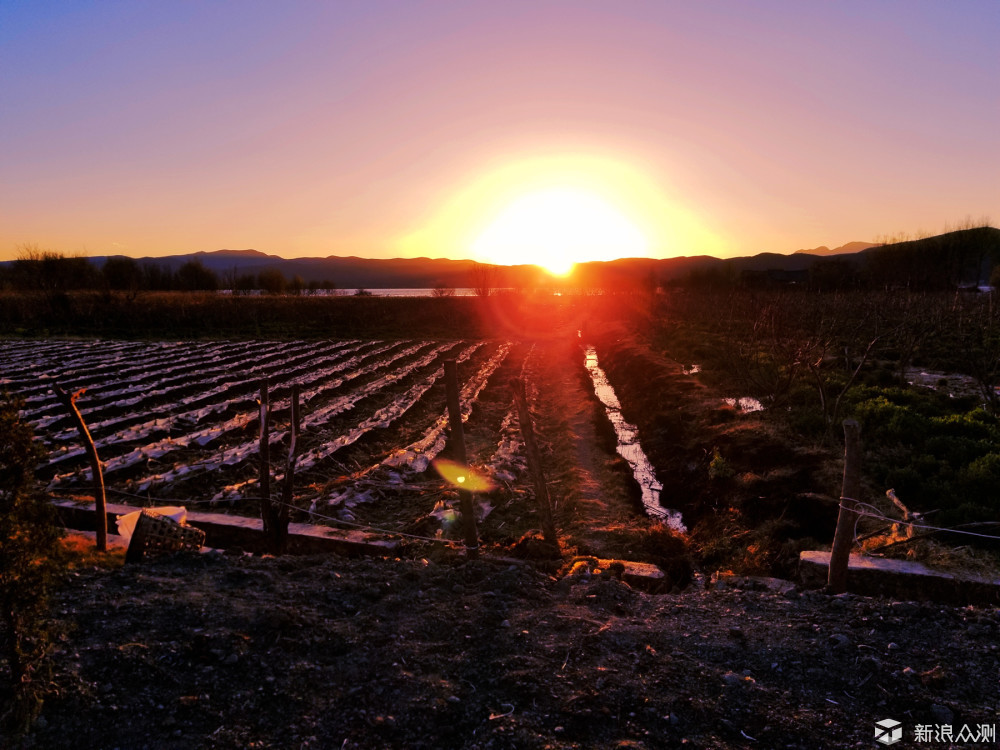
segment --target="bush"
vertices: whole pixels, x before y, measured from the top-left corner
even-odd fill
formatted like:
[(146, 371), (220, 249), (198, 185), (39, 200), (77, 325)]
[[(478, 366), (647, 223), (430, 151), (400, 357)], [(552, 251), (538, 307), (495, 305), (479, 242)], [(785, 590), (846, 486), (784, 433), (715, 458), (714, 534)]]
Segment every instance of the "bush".
[(4, 706), (0, 723), (16, 732), (25, 731), (40, 710), (43, 694), (48, 682), (45, 678), (50, 640), (47, 621), (47, 600), (59, 566), (60, 532), (54, 522), (54, 508), (37, 489), (34, 479), (34, 470), (43, 454), (39, 444), (34, 441), (31, 427), (19, 417), (19, 403), (4, 395), (0, 401), (0, 540), (0, 607), (2, 619), (0, 642), (6, 663), (2, 674), (5, 679), (0, 691), (0, 706)]
[(990, 453), (976, 459), (967, 465), (960, 473), (960, 483), (965, 493), (965, 499), (969, 502), (976, 503), (993, 508), (994, 513), (998, 505), (998, 487), (1000, 487), (1000, 453)]

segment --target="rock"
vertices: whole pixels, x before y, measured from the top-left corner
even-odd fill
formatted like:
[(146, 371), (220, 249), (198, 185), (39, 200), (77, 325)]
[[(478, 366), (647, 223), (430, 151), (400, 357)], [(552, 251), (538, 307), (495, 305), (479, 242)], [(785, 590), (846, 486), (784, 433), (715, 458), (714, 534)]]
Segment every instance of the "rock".
[(728, 686), (746, 685), (747, 686), (755, 684), (755, 680), (751, 677), (734, 673), (730, 671), (723, 675), (723, 681)]
[(882, 662), (873, 656), (865, 656), (858, 660), (858, 665), (864, 672), (873, 673), (880, 671), (882, 668)]
[(938, 724), (952, 724), (954, 720), (954, 712), (948, 707), (938, 704), (932, 704), (930, 708), (930, 714), (934, 722)]
[(852, 645), (852, 641), (850, 637), (841, 633), (835, 633), (829, 637), (829, 644), (835, 649), (843, 649)]
[(928, 686), (942, 686), (948, 682), (948, 674), (939, 664), (931, 669), (919, 674), (922, 684)]

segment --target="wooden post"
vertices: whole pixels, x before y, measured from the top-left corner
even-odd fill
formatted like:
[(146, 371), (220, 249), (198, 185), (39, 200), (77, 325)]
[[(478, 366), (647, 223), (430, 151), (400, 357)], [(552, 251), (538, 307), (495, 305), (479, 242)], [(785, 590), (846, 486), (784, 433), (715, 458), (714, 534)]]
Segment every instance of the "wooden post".
[(517, 378), (512, 378), (510, 383), (518, 413), (520, 428), (525, 445), (529, 469), (532, 475), (542, 523), (543, 536), (546, 542), (559, 551), (559, 546), (552, 515), (551, 507), (540, 456), (535, 439), (531, 417), (527, 402), (524, 382)]
[(277, 512), (277, 523), (273, 540), (275, 553), (283, 554), (287, 548), (289, 513), (293, 498), (295, 465), (297, 458), (297, 438), (300, 425), (299, 404), (300, 394), (298, 384), (292, 386), (291, 404), (290, 437), (282, 497), (282, 503)]
[[(460, 404), (456, 359), (444, 360), (444, 367), (447, 403), (452, 444), (454, 449), (453, 459), (463, 467), (467, 466), (466, 450)], [(479, 541), (472, 494), (469, 490), (459, 489), (459, 502), (463, 523), (466, 552), (467, 557), (474, 558), (478, 553)]]
[(847, 586), (847, 577), (850, 551), (853, 544), (853, 532), (859, 515), (855, 510), (861, 489), (861, 461), (859, 431), (859, 424), (854, 420), (844, 420), (843, 425), (845, 436), (845, 461), (843, 477), (841, 503), (836, 530), (830, 557), (828, 573), (828, 590), (834, 594), (845, 593)]
[(269, 422), (269, 394), (268, 383), (265, 378), (261, 383), (260, 410), (259, 472), (259, 481), (261, 496), (261, 516), (265, 541), (269, 549), (273, 547), (273, 541), (277, 524), (277, 517), (271, 501), (270, 488)]
[(71, 395), (57, 385), (52, 388), (59, 401), (68, 409), (83, 442), (87, 453), (92, 472), (94, 485), (93, 492), (95, 501), (96, 547), (101, 552), (107, 551), (107, 523), (105, 487), (101, 465), (94, 442), (75, 402), (86, 390), (82, 388)]

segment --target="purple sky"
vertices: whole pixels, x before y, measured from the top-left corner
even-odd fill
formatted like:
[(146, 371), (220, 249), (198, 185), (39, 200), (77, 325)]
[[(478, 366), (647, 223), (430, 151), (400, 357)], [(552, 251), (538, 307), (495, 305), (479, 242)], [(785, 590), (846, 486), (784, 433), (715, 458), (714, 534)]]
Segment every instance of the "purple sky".
[(785, 252), (896, 233), (939, 232), (968, 218), (1000, 220), (1000, 1), (610, 2), (606, 0), (470, 2), (63, 2), (2, 0), (0, 18), (0, 259), (12, 258), (23, 243), (68, 253), (150, 255), (248, 247), (289, 257), (316, 255), (471, 257), (470, 245), (505, 205), (537, 187), (585, 189), (605, 198), (647, 235), (651, 256)]

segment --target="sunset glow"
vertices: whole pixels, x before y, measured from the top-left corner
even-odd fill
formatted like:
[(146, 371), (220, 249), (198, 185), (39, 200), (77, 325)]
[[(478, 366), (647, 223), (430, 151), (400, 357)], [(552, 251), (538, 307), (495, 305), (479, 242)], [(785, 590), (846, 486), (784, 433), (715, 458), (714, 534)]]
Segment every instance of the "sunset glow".
[[(562, 269), (572, 260), (616, 254), (738, 256), (838, 245), (898, 232), (936, 232), (967, 217), (996, 217), (1000, 203), (1000, 142), (995, 136), (1000, 5), (978, 0), (956, 9), (946, 2), (739, 3), (616, 3), (581, 1), (482, 3), (239, 3), (0, 3), (0, 69), (0, 98), (11, 105), (0, 123), (0, 260), (13, 258), (24, 243), (70, 254), (151, 256), (246, 247), (285, 257), (325, 256), (469, 258), (475, 251), (512, 261), (532, 253), (490, 243), (523, 243), (530, 224), (546, 236), (545, 264)], [(527, 218), (534, 193), (562, 190), (587, 195), (606, 204), (605, 218), (586, 230), (550, 205), (544, 221)], [(608, 243), (584, 248), (573, 232)]]
[(490, 263), (539, 265), (554, 275), (565, 275), (579, 262), (645, 256), (648, 252), (648, 242), (638, 229), (620, 212), (597, 196), (574, 189), (554, 189), (521, 196), (506, 207), (472, 246), (474, 257)]

